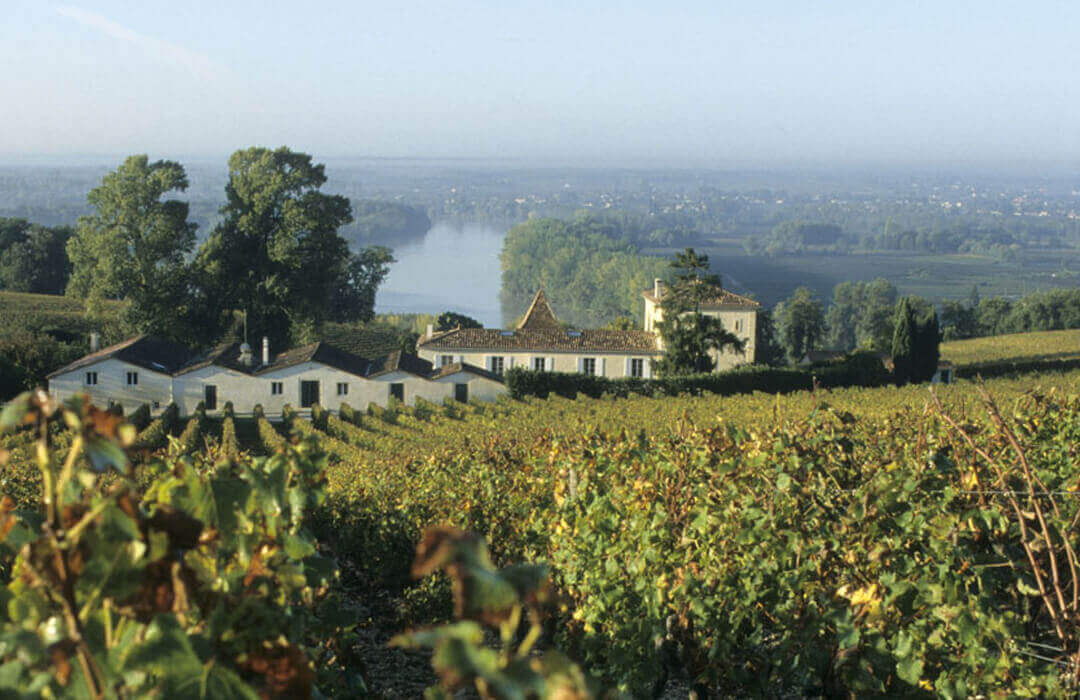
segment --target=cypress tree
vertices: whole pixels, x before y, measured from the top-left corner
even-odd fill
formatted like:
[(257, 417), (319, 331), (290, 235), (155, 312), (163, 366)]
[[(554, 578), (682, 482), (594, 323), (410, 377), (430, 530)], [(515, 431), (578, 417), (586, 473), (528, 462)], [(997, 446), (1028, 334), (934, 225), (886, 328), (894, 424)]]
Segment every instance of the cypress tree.
[(931, 308), (929, 312), (919, 319), (915, 326), (915, 353), (913, 358), (912, 377), (912, 382), (922, 382), (931, 381), (937, 370), (937, 366), (940, 358), (940, 329), (936, 310)]
[(896, 383), (900, 386), (913, 380), (916, 333), (914, 315), (909, 300), (905, 297), (898, 303), (894, 323), (894, 332), (892, 344), (892, 356), (894, 367), (894, 375)]

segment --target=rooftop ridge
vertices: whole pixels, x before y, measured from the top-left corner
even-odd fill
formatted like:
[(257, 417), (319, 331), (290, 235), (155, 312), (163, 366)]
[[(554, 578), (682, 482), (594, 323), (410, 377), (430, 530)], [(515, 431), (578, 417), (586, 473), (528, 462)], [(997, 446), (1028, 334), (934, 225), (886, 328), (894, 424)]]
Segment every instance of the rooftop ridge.
[(544, 293), (542, 287), (536, 293), (524, 317), (517, 326), (517, 330), (554, 330), (562, 328)]

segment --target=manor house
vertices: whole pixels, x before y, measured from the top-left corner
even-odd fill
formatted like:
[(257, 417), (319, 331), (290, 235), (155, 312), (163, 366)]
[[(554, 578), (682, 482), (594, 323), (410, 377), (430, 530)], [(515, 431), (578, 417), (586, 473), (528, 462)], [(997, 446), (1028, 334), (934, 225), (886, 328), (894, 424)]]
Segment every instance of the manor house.
[[(500, 375), (514, 366), (540, 371), (573, 372), (616, 378), (652, 376), (651, 363), (662, 355), (664, 349), (658, 326), (663, 317), (661, 303), (664, 293), (662, 280), (656, 280), (653, 288), (642, 293), (645, 303), (644, 330), (568, 329), (558, 320), (542, 290), (538, 291), (524, 317), (515, 329), (469, 329), (459, 328), (437, 333), (429, 326), (427, 334), (417, 343), (418, 355), (436, 367), (464, 364), (481, 367), (495, 375)], [(761, 308), (759, 302), (726, 290), (719, 291), (703, 303), (700, 310), (703, 314), (721, 319), (726, 329), (744, 341), (745, 348), (742, 354), (729, 349), (715, 355), (717, 372), (754, 361), (757, 311)]]
[[(343, 402), (362, 409), (371, 404), (386, 406), (392, 399), (413, 405), (419, 397), (431, 402), (493, 400), (507, 391), (502, 375), (513, 366), (539, 371), (579, 373), (615, 378), (652, 376), (652, 362), (660, 357), (664, 348), (657, 328), (662, 318), (663, 285), (658, 279), (652, 289), (644, 292), (644, 330), (569, 329), (558, 320), (542, 290), (538, 291), (522, 321), (513, 329), (456, 329), (435, 333), (430, 325), (425, 336), (418, 341), (416, 354), (397, 352), (372, 361), (321, 341), (274, 354), (264, 337), (261, 358), (256, 358), (247, 343), (222, 345), (206, 353), (194, 355), (181, 345), (144, 335), (99, 350), (92, 338), (91, 353), (49, 375), (49, 392), (60, 401), (82, 391), (98, 405), (118, 405), (129, 412), (146, 403), (155, 415), (174, 402), (182, 415), (190, 415), (201, 402), (212, 415), (231, 402), (236, 415), (249, 415), (260, 405), (267, 416), (278, 417), (287, 404), (305, 415), (316, 403), (335, 412)], [(726, 351), (715, 357), (718, 371), (754, 361), (758, 302), (721, 289), (701, 306), (702, 313), (722, 319), (725, 327), (745, 342), (745, 352)]]

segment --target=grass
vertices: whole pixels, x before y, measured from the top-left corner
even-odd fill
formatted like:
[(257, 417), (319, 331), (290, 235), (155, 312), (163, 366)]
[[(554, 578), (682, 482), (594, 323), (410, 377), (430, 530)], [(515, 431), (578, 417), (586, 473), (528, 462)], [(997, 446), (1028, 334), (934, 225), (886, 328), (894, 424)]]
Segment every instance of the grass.
[(1049, 331), (1002, 335), (949, 342), (941, 344), (941, 358), (959, 365), (967, 365), (1026, 359), (1062, 359), (1080, 357), (1080, 328), (1071, 330)]

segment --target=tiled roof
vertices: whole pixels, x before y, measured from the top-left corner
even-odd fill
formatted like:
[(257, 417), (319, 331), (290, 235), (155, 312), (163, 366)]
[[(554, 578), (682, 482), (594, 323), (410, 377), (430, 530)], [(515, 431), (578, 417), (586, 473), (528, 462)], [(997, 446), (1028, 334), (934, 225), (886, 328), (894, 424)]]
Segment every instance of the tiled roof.
[(376, 376), (396, 371), (401, 371), (421, 376), (429, 376), (432, 372), (432, 364), (415, 355), (396, 351), (381, 358), (371, 361), (367, 376)]
[(433, 380), (438, 379), (461, 372), (465, 372), (484, 377), (503, 384), (504, 378), (489, 371), (473, 365), (465, 363), (453, 363), (442, 367), (434, 371), (429, 378)]
[(170, 374), (183, 364), (192, 353), (189, 349), (179, 344), (152, 336), (140, 335), (89, 354), (49, 374), (49, 378), (85, 367), (107, 359), (114, 359), (149, 370), (165, 374)]
[(578, 352), (646, 353), (659, 353), (656, 334), (638, 330), (616, 330), (598, 329), (575, 331), (553, 330), (525, 330), (507, 331), (496, 329), (456, 329), (419, 341), (418, 346), (431, 350), (482, 350)]
[[(724, 289), (719, 289), (716, 294), (702, 302), (702, 308), (736, 307), (757, 308), (761, 306), (760, 302)], [(653, 289), (649, 289), (642, 293), (645, 298), (656, 303), (660, 303), (661, 299), (656, 296)]]
[(561, 330), (562, 326), (557, 319), (542, 289), (536, 292), (536, 294), (521, 322), (517, 326), (517, 330)]
[(307, 362), (317, 362), (362, 377), (369, 371), (371, 361), (322, 342), (317, 342), (287, 350), (273, 357), (269, 365), (263, 366), (257, 351), (253, 351), (253, 365), (246, 365), (240, 362), (240, 344), (234, 343), (220, 346), (196, 358), (178, 370), (176, 374), (184, 374), (211, 365), (221, 366), (242, 373), (257, 375), (275, 371)]

